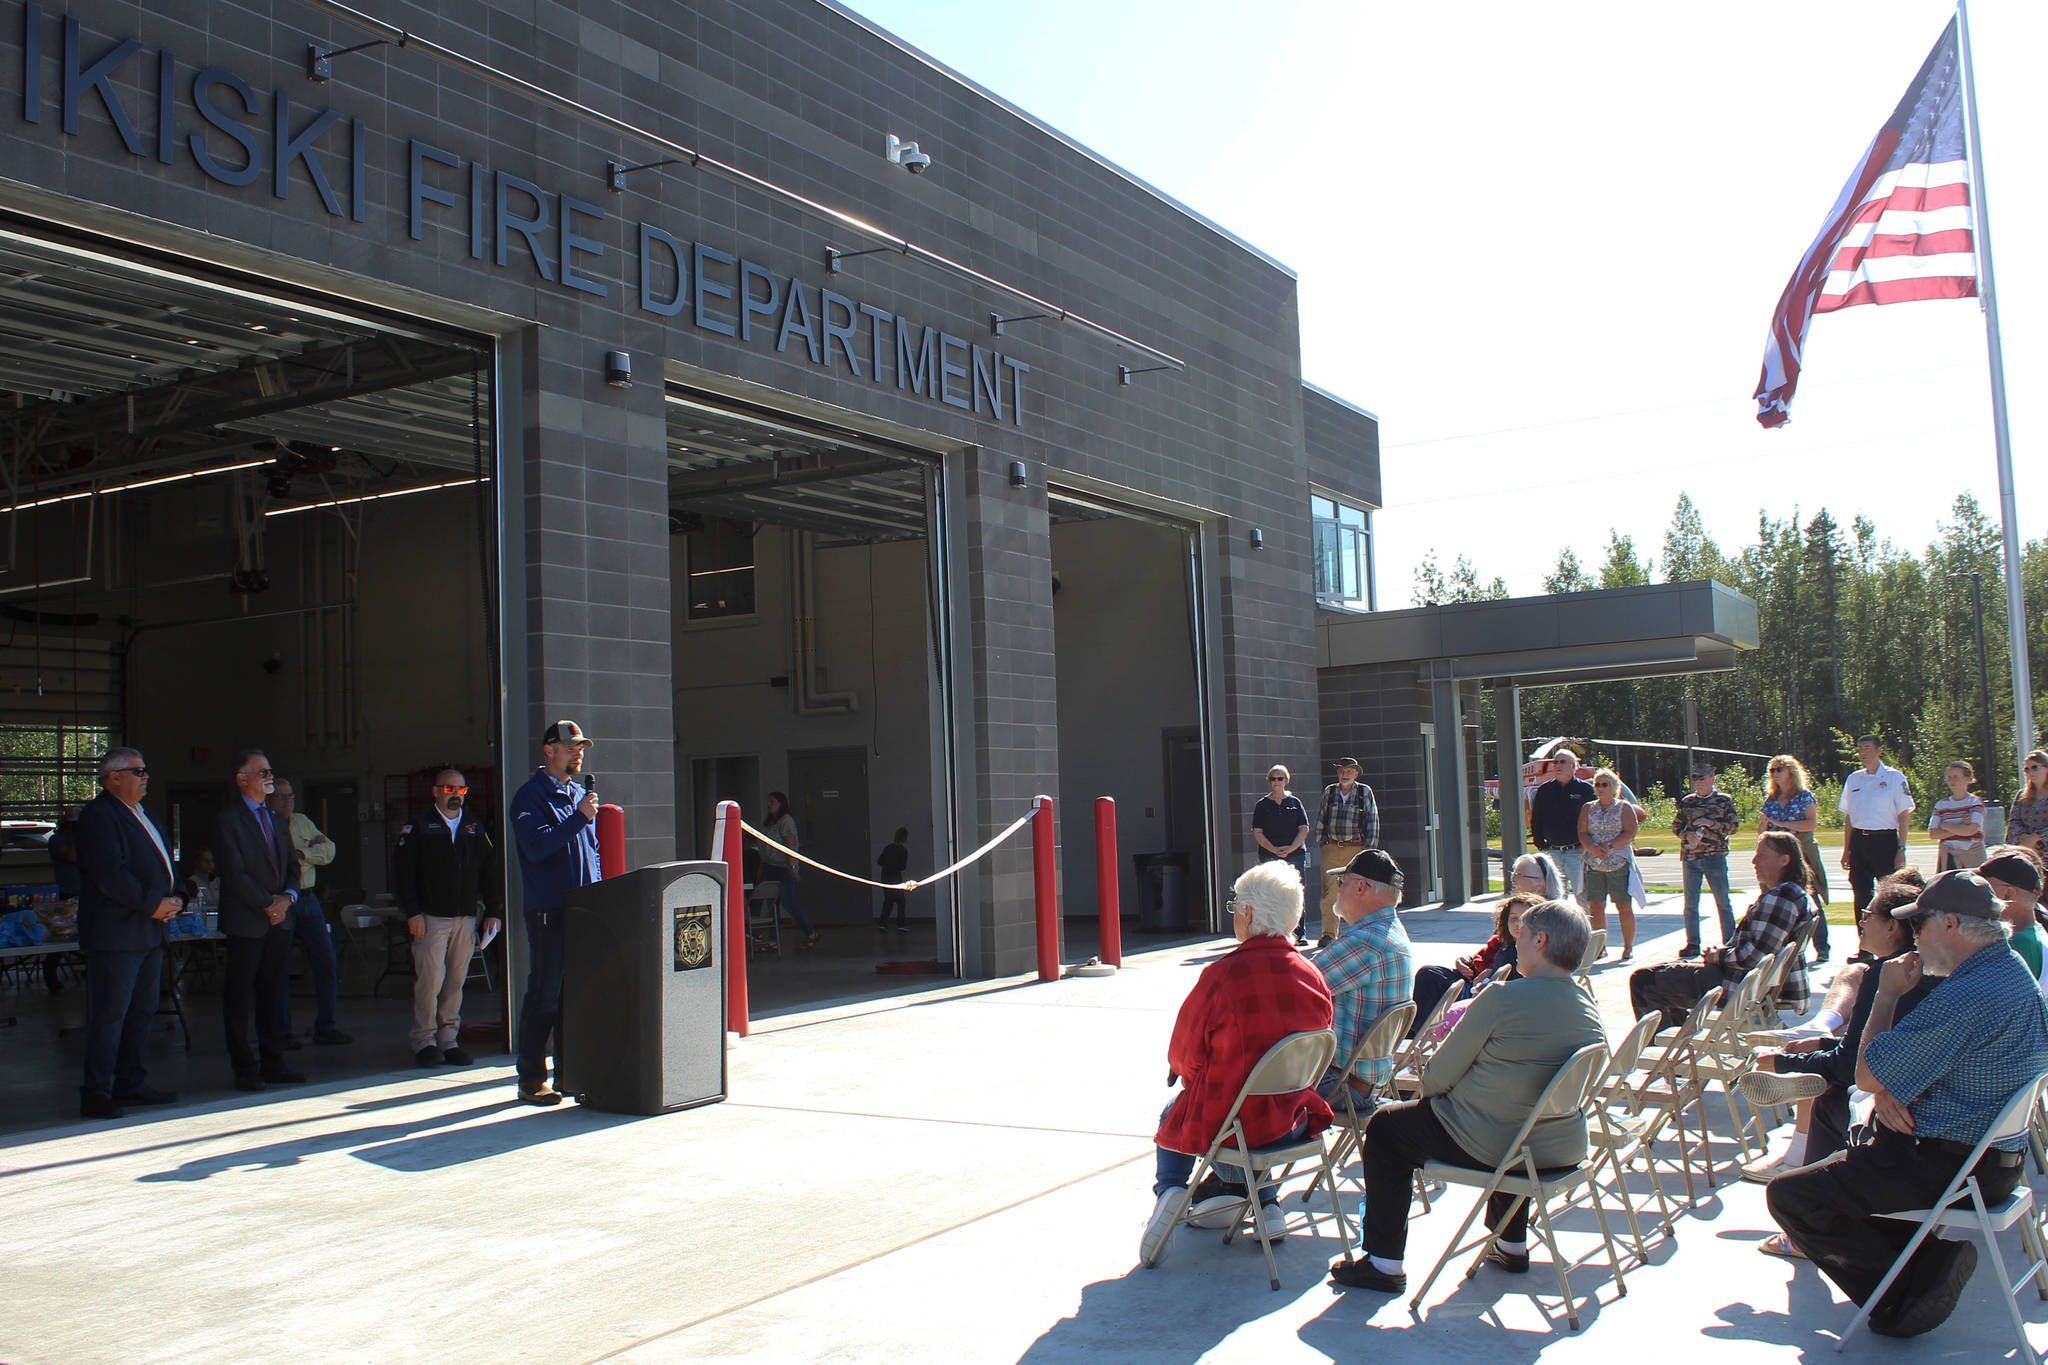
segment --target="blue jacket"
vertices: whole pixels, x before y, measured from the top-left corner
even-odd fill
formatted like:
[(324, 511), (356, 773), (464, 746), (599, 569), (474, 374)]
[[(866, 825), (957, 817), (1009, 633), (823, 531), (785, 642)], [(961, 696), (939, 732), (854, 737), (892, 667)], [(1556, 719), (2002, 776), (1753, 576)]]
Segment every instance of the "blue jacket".
[(81, 881), (78, 919), (80, 948), (85, 951), (146, 952), (167, 943), (166, 925), (151, 918), (162, 900), (172, 894), (172, 874), (161, 851), (117, 798), (105, 790), (82, 808), (76, 832)]
[(593, 824), (576, 809), (585, 794), (583, 786), (571, 781), (565, 794), (542, 768), (516, 791), (511, 804), (511, 819), (528, 909), (554, 909), (562, 906), (568, 889), (601, 880), (596, 832)]

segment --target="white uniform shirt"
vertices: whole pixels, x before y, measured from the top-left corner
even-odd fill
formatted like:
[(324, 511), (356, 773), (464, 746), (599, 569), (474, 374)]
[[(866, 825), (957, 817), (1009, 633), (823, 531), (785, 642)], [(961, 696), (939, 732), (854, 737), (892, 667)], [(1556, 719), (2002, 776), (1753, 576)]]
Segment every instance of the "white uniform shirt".
[(1845, 779), (1837, 808), (1848, 816), (1847, 823), (1855, 829), (1877, 832), (1897, 832), (1899, 817), (1915, 810), (1915, 802), (1908, 789), (1904, 775), (1897, 769), (1881, 764), (1875, 774), (1859, 767)]

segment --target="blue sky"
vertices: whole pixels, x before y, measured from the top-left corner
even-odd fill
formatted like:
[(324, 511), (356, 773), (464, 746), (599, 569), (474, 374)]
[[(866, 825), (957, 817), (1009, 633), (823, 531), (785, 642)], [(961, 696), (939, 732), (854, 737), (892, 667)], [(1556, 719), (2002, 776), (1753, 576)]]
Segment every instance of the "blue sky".
[[(1997, 515), (1983, 321), (1974, 300), (1855, 309), (1816, 320), (1790, 426), (1761, 432), (1750, 401), (1775, 300), (1844, 181), (1953, 11), (1939, 0), (1728, 0), (1711, 7), (1628, 4), (1387, 4), (1324, 0), (1016, 0), (1002, 7), (922, 0), (850, 0), (855, 10), (1199, 211), (1299, 272), (1304, 376), (1381, 416), (1387, 508), (1378, 518), (1382, 606), (1405, 606), (1414, 565), (1430, 545), (1532, 593), (1564, 543), (1595, 560), (1614, 526), (1654, 551), (1683, 490), (1724, 545), (1752, 538), (1759, 513), (1866, 515), (1900, 544), (1922, 545), (1965, 488)], [(2048, 265), (2036, 250), (2048, 191), (2022, 178), (2048, 159), (2048, 87), (2036, 69), (2048, 21), (2038, 0), (1979, 0), (1972, 11), (2023, 538), (2048, 534), (2030, 437), (2048, 422), (2033, 379), (2048, 361)]]

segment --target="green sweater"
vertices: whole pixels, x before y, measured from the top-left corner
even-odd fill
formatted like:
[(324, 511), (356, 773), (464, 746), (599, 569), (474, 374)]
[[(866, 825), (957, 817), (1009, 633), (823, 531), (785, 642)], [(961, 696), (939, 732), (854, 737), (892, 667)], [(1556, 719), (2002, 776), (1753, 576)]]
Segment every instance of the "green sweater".
[(2037, 980), (2041, 978), (2043, 962), (2043, 945), (2036, 926), (2030, 924), (2014, 932), (2010, 941), (2012, 949), (2021, 956)]
[[(1560, 1065), (1585, 1046), (1606, 1041), (1597, 1008), (1589, 992), (1575, 978), (1543, 976), (1510, 981), (1485, 990), (1473, 1002), (1426, 1066), (1421, 1087), (1439, 1121), (1467, 1154), (1490, 1165), (1498, 1163)], [(1574, 1165), (1587, 1155), (1587, 1133), (1582, 1115), (1545, 1120), (1531, 1135), (1532, 1150), (1539, 1169)]]

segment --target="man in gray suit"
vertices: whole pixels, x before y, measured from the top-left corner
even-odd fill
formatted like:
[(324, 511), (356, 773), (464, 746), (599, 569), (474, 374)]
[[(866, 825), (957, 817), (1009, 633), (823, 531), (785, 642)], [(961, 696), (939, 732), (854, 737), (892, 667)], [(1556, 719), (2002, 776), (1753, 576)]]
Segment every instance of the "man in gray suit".
[(168, 922), (183, 909), (183, 901), (172, 894), (173, 871), (163, 834), (140, 806), (149, 782), (144, 755), (132, 748), (112, 748), (98, 764), (103, 791), (79, 812), (75, 843), (79, 870), (79, 945), (88, 960), (88, 1014), (80, 1112), (86, 1118), (121, 1118), (124, 1104), (172, 1103), (177, 1095), (148, 1087), (141, 1056), (157, 1009)]
[[(220, 929), (227, 939), (227, 967), (222, 988), (226, 1042), (238, 1089), (260, 1092), (270, 1083), (301, 1083), (308, 1078), (284, 1064), (284, 1040), (279, 1026), (291, 939), (288, 917), (298, 893), (299, 859), (285, 822), (273, 816), (265, 802), (274, 788), (274, 775), (262, 750), (245, 750), (237, 756), (233, 780), (236, 792), (215, 820), (213, 846), (221, 883)], [(248, 1032), (253, 1011), (257, 1044), (252, 1048)]]

